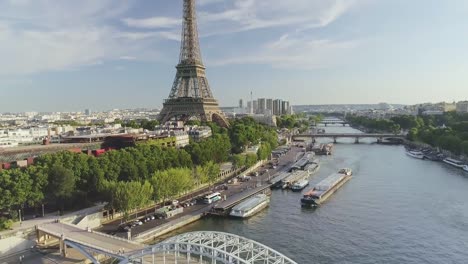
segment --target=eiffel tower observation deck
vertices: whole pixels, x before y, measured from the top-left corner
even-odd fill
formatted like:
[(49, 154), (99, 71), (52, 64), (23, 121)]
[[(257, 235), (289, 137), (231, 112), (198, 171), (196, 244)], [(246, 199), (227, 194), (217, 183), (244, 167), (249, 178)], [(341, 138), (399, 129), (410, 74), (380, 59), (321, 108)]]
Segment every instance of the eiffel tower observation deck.
[(183, 9), (183, 23), (179, 63), (176, 67), (177, 71), (173, 85), (168, 99), (164, 101), (162, 110), (158, 119), (163, 123), (171, 120), (184, 121), (195, 118), (201, 121), (213, 121), (224, 127), (228, 127), (229, 123), (220, 109), (217, 100), (214, 98), (205, 73), (205, 68), (202, 61), (198, 35), (197, 23), (195, 5), (195, 0), (184, 0)]

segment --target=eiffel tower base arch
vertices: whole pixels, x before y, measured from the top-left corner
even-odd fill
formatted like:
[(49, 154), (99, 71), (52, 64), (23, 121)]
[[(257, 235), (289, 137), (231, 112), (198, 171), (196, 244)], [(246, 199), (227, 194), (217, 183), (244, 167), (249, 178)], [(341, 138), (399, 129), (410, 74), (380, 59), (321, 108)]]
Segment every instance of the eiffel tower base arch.
[(191, 117), (197, 117), (200, 121), (205, 122), (215, 122), (222, 127), (229, 127), (229, 122), (219, 108), (218, 104), (216, 100), (211, 98), (193, 98), (189, 97), (185, 98), (179, 98), (169, 99), (164, 102), (162, 111), (159, 116), (159, 121), (163, 124), (169, 121), (174, 120), (187, 122)]

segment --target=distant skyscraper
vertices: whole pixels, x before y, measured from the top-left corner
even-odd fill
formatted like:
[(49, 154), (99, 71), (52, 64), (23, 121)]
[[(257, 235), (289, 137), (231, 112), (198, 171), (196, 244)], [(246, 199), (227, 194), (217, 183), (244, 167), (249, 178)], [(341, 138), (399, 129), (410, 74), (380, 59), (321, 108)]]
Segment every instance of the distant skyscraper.
[(266, 109), (267, 109), (266, 106), (266, 99), (264, 98), (259, 98), (258, 100), (258, 104), (257, 113), (260, 114), (264, 114)]
[(273, 100), (273, 112), (272, 110), (273, 115), (282, 115), (282, 100), (280, 99), (277, 99)]
[(89, 109), (85, 109), (85, 115), (89, 116), (91, 114), (91, 110)]
[(289, 112), (290, 108), (289, 101), (282, 101), (282, 114), (290, 114)]
[(239, 108), (243, 109), (244, 108), (243, 99), (240, 99), (239, 102)]
[(248, 101), (247, 104), (248, 113), (252, 114), (253, 112), (253, 110), (252, 101)]
[(273, 99), (266, 99), (266, 109), (269, 110), (270, 113), (273, 113)]
[(257, 113), (258, 111), (258, 101), (256, 100), (254, 100), (252, 105), (253, 107), (253, 113)]

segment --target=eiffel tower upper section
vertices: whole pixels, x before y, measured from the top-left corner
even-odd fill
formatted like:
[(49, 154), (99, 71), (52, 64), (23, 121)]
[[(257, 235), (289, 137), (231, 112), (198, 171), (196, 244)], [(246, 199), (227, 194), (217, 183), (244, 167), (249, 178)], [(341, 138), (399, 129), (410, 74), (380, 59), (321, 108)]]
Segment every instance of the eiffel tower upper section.
[(213, 96), (207, 79), (205, 73), (205, 68), (202, 61), (199, 42), (197, 24), (195, 4), (195, 0), (184, 0), (183, 5), (183, 23), (180, 54), (179, 62), (176, 67), (177, 71), (169, 97), (163, 104), (163, 108), (160, 113), (159, 120), (163, 123), (172, 120), (186, 121), (192, 118), (197, 118), (202, 121), (214, 121), (224, 127), (229, 126), (229, 122), (221, 111), (217, 101)]
[(205, 75), (205, 68), (202, 61), (199, 42), (197, 22), (195, 4), (195, 0), (184, 0), (183, 13), (183, 25), (181, 39), (181, 44), (179, 64), (177, 66), (177, 73), (170, 93), (169, 98), (187, 97), (202, 98), (214, 98)]

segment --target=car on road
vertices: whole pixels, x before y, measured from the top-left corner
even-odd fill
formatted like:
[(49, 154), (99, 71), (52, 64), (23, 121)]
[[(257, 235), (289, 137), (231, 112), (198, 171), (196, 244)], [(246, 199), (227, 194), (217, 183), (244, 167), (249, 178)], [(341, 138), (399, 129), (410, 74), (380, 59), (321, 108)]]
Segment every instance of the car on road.
[(252, 171), (249, 175), (249, 176), (253, 176), (254, 177), (259, 176), (259, 172), (257, 171), (253, 172)]
[(238, 177), (241, 182), (245, 182), (251, 180), (251, 177), (250, 176), (242, 175)]

